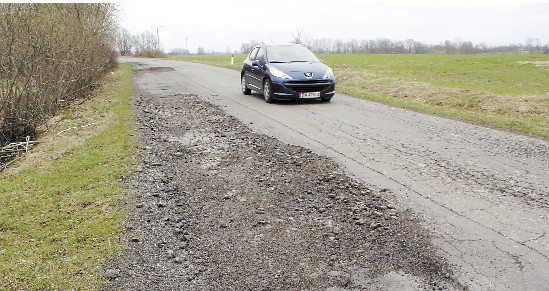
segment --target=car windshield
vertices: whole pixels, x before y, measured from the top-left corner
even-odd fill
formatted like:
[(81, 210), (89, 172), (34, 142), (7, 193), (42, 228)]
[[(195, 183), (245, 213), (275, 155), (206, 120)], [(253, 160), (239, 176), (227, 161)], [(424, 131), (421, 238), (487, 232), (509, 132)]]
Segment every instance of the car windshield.
[(267, 47), (267, 58), (270, 63), (278, 63), (301, 62), (319, 62), (318, 58), (310, 51), (306, 47), (300, 46), (286, 45), (281, 46)]

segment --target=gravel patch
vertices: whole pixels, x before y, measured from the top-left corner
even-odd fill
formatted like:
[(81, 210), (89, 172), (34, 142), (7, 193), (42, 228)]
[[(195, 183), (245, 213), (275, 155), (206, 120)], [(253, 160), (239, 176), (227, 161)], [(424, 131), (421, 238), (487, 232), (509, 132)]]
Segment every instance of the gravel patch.
[(363, 184), (351, 178), (333, 161), (301, 147), (285, 144), (268, 136), (255, 133), (242, 123), (219, 108), (193, 95), (139, 91), (135, 106), (141, 141), (140, 162), (132, 196), (128, 200), (129, 219), (124, 222), (127, 230), (121, 240), (127, 248), (126, 254), (105, 266), (105, 290), (318, 290), (411, 289), (463, 289), (453, 278), (451, 267), (430, 242), (431, 238), (411, 212), (396, 205), (390, 191)]

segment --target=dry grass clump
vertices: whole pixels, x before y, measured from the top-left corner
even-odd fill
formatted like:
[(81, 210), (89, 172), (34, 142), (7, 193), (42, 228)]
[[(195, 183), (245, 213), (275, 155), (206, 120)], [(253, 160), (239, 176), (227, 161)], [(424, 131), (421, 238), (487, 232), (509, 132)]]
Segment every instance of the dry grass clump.
[[(436, 86), (425, 82), (417, 82), (402, 80), (397, 78), (376, 76), (366, 72), (359, 74), (352, 70), (338, 70), (338, 77), (339, 87), (359, 95), (368, 93), (369, 95), (384, 96), (381, 101), (387, 101), (394, 104), (409, 107), (410, 100), (416, 104), (414, 108), (440, 113), (442, 108), (452, 112), (452, 117), (478, 122), (470, 113), (488, 116), (496, 120), (489, 124), (497, 126), (508, 127), (544, 137), (548, 137), (549, 131), (549, 95), (506, 95), (467, 89)], [(390, 97), (392, 101), (386, 99)]]

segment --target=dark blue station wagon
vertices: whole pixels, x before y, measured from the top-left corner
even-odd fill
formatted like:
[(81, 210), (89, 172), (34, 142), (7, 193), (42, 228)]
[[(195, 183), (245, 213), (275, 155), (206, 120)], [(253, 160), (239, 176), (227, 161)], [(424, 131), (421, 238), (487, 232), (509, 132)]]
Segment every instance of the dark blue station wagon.
[(243, 63), (241, 74), (241, 86), (243, 94), (249, 95), (252, 90), (263, 94), (266, 102), (270, 103), (276, 100), (290, 100), (319, 99), (323, 101), (330, 101), (335, 93), (335, 85), (336, 81), (332, 69), (324, 64), (308, 49), (302, 45), (294, 44), (260, 44), (253, 48), (246, 59)]

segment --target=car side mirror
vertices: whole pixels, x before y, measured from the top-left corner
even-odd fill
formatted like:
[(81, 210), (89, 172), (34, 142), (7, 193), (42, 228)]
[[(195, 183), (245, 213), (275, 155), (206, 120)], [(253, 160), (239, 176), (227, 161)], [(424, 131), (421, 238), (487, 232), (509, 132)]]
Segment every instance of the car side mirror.
[(252, 66), (257, 67), (259, 67), (260, 63), (259, 60), (256, 60), (252, 62)]

